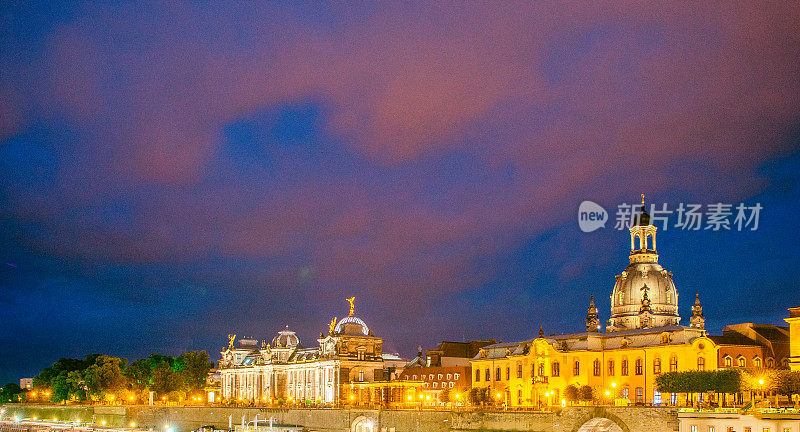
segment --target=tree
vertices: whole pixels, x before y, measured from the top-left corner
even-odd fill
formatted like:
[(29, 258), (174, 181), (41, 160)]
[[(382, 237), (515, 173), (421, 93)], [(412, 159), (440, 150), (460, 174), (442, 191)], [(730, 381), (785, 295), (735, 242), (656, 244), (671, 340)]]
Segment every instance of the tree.
[(173, 368), (181, 373), (185, 385), (189, 391), (202, 389), (205, 385), (206, 379), (210, 370), (214, 367), (214, 363), (209, 361), (209, 355), (204, 351), (188, 351), (178, 357), (175, 362), (175, 365), (181, 365), (180, 369)]
[(576, 402), (579, 398), (579, 390), (577, 386), (573, 385), (569, 385), (565, 388), (564, 393), (564, 397), (567, 401), (572, 402)]
[(790, 396), (800, 394), (800, 371), (781, 371), (776, 377), (776, 391), (780, 394)]
[(591, 386), (586, 385), (582, 386), (578, 389), (578, 399), (582, 401), (592, 401), (594, 398), (594, 390)]
[(85, 369), (83, 376), (85, 383), (89, 393), (96, 395), (105, 392), (111, 392), (123, 389), (127, 381), (122, 373), (122, 369), (127, 363), (126, 359), (104, 355), (96, 357), (95, 363)]
[(129, 385), (136, 390), (140, 391), (146, 388), (150, 385), (151, 373), (151, 367), (149, 359), (140, 359), (134, 361), (124, 369), (123, 374), (128, 380)]
[(7, 384), (0, 389), (0, 403), (13, 402), (19, 402), (23, 391), (19, 385), (12, 382)]
[(158, 364), (152, 371), (151, 384), (150, 389), (160, 394), (165, 394), (176, 391), (181, 390), (184, 385), (182, 375), (178, 372), (174, 371), (166, 361)]
[(479, 388), (477, 387), (472, 387), (469, 392), (469, 399), (470, 403), (474, 406), (478, 406), (482, 403), (480, 396), (481, 393)]
[(439, 393), (438, 397), (439, 401), (445, 404), (449, 403), (451, 401), (450, 388), (446, 388), (442, 390)]

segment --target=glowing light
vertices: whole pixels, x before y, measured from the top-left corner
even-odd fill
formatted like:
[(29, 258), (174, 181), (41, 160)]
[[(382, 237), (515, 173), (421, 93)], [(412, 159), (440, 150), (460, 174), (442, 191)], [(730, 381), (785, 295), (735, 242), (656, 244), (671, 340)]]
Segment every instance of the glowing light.
[(764, 385), (764, 381), (765, 383), (764, 379), (759, 379), (758, 381), (759, 385)]
[(455, 396), (456, 399), (460, 398), (460, 394), (457, 393)]
[(610, 391), (606, 391), (605, 394), (606, 396), (610, 396)]
[(106, 425), (106, 421), (104, 420), (102, 420), (101, 423), (101, 425), (105, 426)]
[(430, 395), (426, 396), (426, 399), (429, 400), (430, 400)]
[(408, 397), (408, 400), (412, 400), (412, 396), (410, 394)]
[(613, 382), (611, 384), (612, 388), (615, 388), (617, 385), (617, 383)]
[(134, 400), (134, 396), (130, 396), (129, 398), (132, 402)]
[(566, 407), (566, 400), (564, 399), (561, 400), (561, 405), (562, 407)]
[(498, 392), (496, 395), (496, 399), (497, 397), (499, 399), (501, 396), (500, 392), (499, 394)]
[(350, 395), (350, 399), (352, 400), (356, 398), (355, 397), (354, 395)]
[(130, 425), (130, 427), (136, 427), (136, 423), (135, 422), (131, 422)]

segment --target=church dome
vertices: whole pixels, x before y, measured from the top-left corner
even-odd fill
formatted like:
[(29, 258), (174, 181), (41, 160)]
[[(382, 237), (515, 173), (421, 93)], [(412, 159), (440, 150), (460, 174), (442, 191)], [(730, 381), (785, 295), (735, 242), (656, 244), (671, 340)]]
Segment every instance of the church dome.
[(642, 208), (636, 216), (630, 230), (631, 251), (629, 257), (630, 263), (622, 273), (617, 275), (611, 297), (611, 314), (607, 331), (676, 325), (680, 319), (678, 312), (678, 294), (670, 272), (666, 271), (658, 262), (659, 257), (656, 248), (656, 238), (657, 228), (651, 224), (650, 215), (645, 211), (644, 196), (642, 194)]
[(678, 294), (672, 278), (672, 274), (655, 262), (648, 263), (634, 262), (629, 265), (621, 274), (617, 275), (611, 298), (611, 317), (615, 327), (632, 328), (638, 328), (638, 316), (646, 291), (656, 326), (663, 325), (677, 324), (679, 319), (678, 312)]
[(289, 330), (287, 325), (285, 330), (279, 332), (272, 340), (271, 345), (274, 348), (293, 348), (301, 345), (299, 339), (294, 331)]

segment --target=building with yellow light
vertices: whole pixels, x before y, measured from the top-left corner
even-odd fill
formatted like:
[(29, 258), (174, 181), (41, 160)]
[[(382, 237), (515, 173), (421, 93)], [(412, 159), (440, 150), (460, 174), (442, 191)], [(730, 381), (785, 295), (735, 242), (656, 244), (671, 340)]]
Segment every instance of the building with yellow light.
[[(656, 388), (655, 379), (660, 373), (672, 371), (709, 370), (721, 368), (744, 368), (785, 367), (788, 363), (788, 328), (750, 323), (726, 327), (721, 336), (708, 335), (705, 330), (705, 321), (698, 293), (695, 297), (689, 326), (679, 325), (681, 318), (678, 312), (678, 293), (670, 273), (661, 266), (656, 248), (656, 227), (652, 224), (643, 204), (630, 229), (631, 251), (627, 268), (616, 277), (611, 296), (611, 316), (603, 333), (593, 297), (586, 312), (586, 332), (545, 336), (541, 327), (537, 338), (521, 342), (495, 344), (484, 347), (471, 361), (472, 387), (489, 387), (496, 403), (514, 407), (561, 405), (565, 400), (564, 390), (570, 385), (592, 387), (595, 402), (608, 403), (675, 404), (679, 402), (676, 394), (661, 395)], [(800, 326), (800, 311), (788, 320), (792, 326)], [(792, 364), (800, 366), (800, 351), (792, 351)]]
[(790, 327), (790, 346), (789, 367), (794, 371), (800, 371), (800, 307), (789, 308), (790, 316), (786, 320)]
[[(364, 321), (354, 315), (354, 298), (350, 298), (350, 315), (337, 322), (335, 317), (330, 323), (327, 334), (320, 333), (316, 347), (304, 348), (295, 332), (287, 328), (279, 332), (270, 343), (253, 339), (240, 339), (238, 346), (234, 346), (235, 335), (229, 335), (229, 346), (222, 351), (219, 367), (221, 397), (225, 400), (251, 404), (296, 403), (328, 404), (357, 403), (377, 392), (366, 384), (386, 382), (394, 377), (395, 369), (406, 364), (407, 360), (391, 354), (384, 354), (382, 348), (383, 340), (373, 334)], [(400, 400), (404, 394), (399, 390), (385, 397)]]

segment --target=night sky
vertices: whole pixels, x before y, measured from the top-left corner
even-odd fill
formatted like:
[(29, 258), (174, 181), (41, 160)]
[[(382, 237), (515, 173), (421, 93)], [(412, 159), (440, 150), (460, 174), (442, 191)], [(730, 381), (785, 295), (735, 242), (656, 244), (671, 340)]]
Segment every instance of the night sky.
[(216, 360), (228, 333), (268, 340), (288, 324), (308, 347), (333, 318), (347, 315), (346, 297), (356, 296), (356, 312), (385, 343), (385, 349), (409, 356), (440, 341), (488, 337), (506, 341), (533, 338), (541, 324), (548, 333), (582, 331), (589, 295), (594, 294), (605, 323), (614, 276), (628, 265), (629, 235), (612, 227), (585, 234), (577, 227), (577, 205), (591, 199), (614, 214), (617, 204), (638, 202), (642, 192), (651, 203), (741, 203), (763, 206), (758, 231), (659, 230), (658, 247), (663, 266), (674, 273), (684, 325), (696, 290), (700, 292), (710, 330), (718, 333), (725, 324), (752, 321), (780, 324), (788, 307), (800, 305), (800, 5), (796, 2), (683, 2), (633, 7), (593, 2), (366, 2), (355, 8), (319, 1), (291, 3), (199, 2), (171, 5), (10, 1), (0, 9), (0, 384), (34, 374), (58, 358), (100, 352), (131, 358), (204, 349)]

